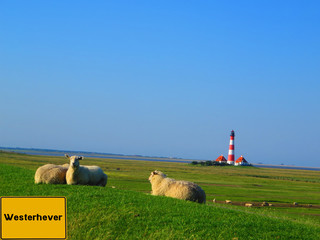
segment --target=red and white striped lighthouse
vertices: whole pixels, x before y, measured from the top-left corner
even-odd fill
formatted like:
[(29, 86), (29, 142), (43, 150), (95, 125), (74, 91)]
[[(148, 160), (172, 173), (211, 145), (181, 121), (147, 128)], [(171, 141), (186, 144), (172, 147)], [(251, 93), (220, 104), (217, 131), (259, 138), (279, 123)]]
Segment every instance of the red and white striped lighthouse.
[(233, 129), (231, 132), (230, 139), (229, 150), (228, 154), (228, 158), (227, 163), (233, 165), (234, 165), (234, 158), (235, 160), (234, 155), (234, 137), (235, 135)]

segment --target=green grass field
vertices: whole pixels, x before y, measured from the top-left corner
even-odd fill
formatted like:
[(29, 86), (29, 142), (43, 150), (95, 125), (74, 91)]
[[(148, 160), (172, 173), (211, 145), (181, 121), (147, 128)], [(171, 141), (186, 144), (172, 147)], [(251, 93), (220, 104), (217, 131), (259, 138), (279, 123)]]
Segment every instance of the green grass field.
[[(320, 239), (320, 172), (314, 171), (275, 169), (268, 169), (249, 167), (209, 167), (193, 166), (183, 163), (154, 162), (90, 158), (83, 160), (83, 165), (100, 165), (109, 176), (107, 187), (55, 185), (34, 184), (34, 174), (36, 169), (43, 164), (50, 163), (63, 164), (68, 160), (63, 157), (37, 156), (0, 152), (0, 196), (67, 196), (68, 239), (210, 239)], [(158, 169), (162, 171), (172, 178), (196, 182), (204, 189), (207, 195), (207, 204), (203, 205), (170, 198), (150, 195), (151, 186), (147, 179), (151, 171)], [(263, 200), (272, 203), (273, 207), (259, 207)], [(255, 207), (247, 208), (243, 206), (247, 202), (254, 203)], [(229, 205), (221, 203), (226, 199), (230, 200), (235, 204)], [(292, 202), (298, 202), (299, 206), (293, 207)], [(212, 203), (212, 199), (216, 199), (218, 203)]]

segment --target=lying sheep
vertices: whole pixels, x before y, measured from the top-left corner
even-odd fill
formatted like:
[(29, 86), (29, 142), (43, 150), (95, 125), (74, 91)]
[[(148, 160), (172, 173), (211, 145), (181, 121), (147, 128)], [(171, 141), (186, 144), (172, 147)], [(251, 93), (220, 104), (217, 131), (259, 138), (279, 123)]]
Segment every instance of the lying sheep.
[(196, 184), (191, 182), (185, 181), (177, 181), (171, 178), (167, 178), (165, 174), (160, 171), (152, 171), (149, 180), (152, 186), (152, 195), (165, 196), (186, 200), (192, 201), (200, 203), (206, 203), (206, 196), (204, 191)]
[(70, 159), (70, 164), (66, 174), (66, 180), (67, 184), (72, 185), (78, 184), (81, 185), (90, 185), (105, 186), (107, 183), (107, 176), (100, 167), (96, 166), (80, 166), (79, 161), (80, 160), (84, 159), (84, 157), (74, 156), (69, 157), (67, 154), (65, 156)]
[(50, 184), (66, 184), (66, 173), (68, 169), (69, 165), (70, 164), (58, 165), (51, 164), (47, 164), (38, 168), (35, 174), (35, 183), (37, 184), (41, 183)]

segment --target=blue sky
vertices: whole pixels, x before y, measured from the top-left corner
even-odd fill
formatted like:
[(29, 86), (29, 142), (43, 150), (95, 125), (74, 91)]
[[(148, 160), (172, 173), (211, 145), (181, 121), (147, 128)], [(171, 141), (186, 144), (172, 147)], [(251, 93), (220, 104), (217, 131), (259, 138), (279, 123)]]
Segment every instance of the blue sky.
[(236, 158), (243, 154), (249, 162), (272, 164), (292, 164), (306, 166), (319, 166), (320, 110), (319, 106), (320, 70), (320, 47), (319, 16), (320, 5), (318, 1), (103, 1), (24, 1), (6, 0), (0, 2), (0, 112), (0, 147), (27, 147), (92, 151), (201, 159), (215, 159), (221, 154), (227, 155), (230, 131), (235, 130), (235, 150)]

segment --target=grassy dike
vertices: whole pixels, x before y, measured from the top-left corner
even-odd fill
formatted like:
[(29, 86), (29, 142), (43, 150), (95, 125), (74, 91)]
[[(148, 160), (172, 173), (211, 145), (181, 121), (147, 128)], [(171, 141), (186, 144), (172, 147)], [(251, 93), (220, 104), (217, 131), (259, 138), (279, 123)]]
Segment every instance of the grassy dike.
[[(319, 208), (295, 207), (281, 206), (295, 201), (304, 204), (320, 205), (320, 190), (319, 172), (310, 171), (227, 167), (223, 168), (216, 167), (194, 167), (181, 163), (168, 163), (95, 159), (86, 159), (82, 164), (96, 164), (102, 167), (109, 177), (107, 187), (55, 185), (35, 185), (33, 179), (36, 168), (46, 163), (65, 163), (65, 159), (60, 157), (34, 156), (6, 153), (0, 153), (0, 196), (67, 196), (68, 224), (68, 239), (221, 239), (319, 239), (320, 233)], [(163, 197), (152, 196), (146, 193), (150, 192), (150, 184), (147, 179), (151, 171), (156, 169), (161, 170), (176, 179), (183, 179), (197, 182), (207, 193), (208, 203), (204, 205)], [(227, 199), (240, 202), (253, 202), (268, 201), (279, 205), (279, 207), (253, 208), (209, 203), (214, 198), (221, 201)]]

